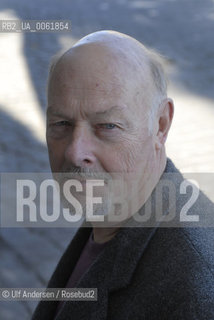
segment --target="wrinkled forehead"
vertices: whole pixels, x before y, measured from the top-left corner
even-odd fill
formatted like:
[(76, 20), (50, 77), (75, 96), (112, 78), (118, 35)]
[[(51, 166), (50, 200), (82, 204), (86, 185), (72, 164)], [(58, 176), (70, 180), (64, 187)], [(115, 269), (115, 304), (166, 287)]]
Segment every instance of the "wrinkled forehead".
[(143, 61), (143, 55), (140, 60), (136, 52), (127, 47), (113, 47), (98, 43), (84, 44), (71, 49), (67, 52), (59, 59), (54, 68), (50, 77), (48, 96), (48, 100), (50, 104), (57, 103), (59, 99), (65, 99), (72, 98), (72, 103), (80, 100), (82, 104), (90, 102), (91, 104), (96, 103), (95, 99), (99, 99), (100, 104), (108, 102), (113, 105), (119, 103), (129, 105), (138, 104), (142, 101), (149, 101), (151, 94), (151, 80), (147, 60)]
[(75, 50), (75, 51), (65, 55), (57, 64), (54, 69), (51, 76), (50, 83), (50, 87), (55, 85), (56, 82), (58, 86), (70, 86), (70, 89), (82, 89), (83, 87), (88, 90), (93, 90), (97, 88), (97, 90), (106, 89), (107, 83), (109, 88), (120, 87), (124, 87), (129, 82), (129, 77), (125, 75), (124, 68), (121, 67), (121, 62), (119, 66), (119, 58), (117, 64), (116, 59), (111, 57), (99, 54), (95, 51), (94, 53), (82, 50)]
[(148, 61), (142, 50), (130, 47), (126, 45), (121, 46), (113, 44), (98, 43), (85, 43), (75, 46), (66, 52), (57, 62), (50, 77), (62, 82), (64, 77), (69, 75), (73, 79), (77, 78), (86, 79), (87, 82), (95, 82), (99, 79), (119, 86), (122, 85), (132, 86), (133, 83), (135, 86), (149, 83), (151, 79), (149, 70)]

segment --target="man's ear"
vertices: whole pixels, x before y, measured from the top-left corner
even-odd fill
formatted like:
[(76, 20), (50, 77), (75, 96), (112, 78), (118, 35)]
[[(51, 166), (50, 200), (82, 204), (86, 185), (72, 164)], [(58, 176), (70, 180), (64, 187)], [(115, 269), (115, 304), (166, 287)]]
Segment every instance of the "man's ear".
[(159, 110), (160, 110), (158, 114), (158, 123), (156, 137), (156, 148), (157, 150), (162, 148), (166, 141), (167, 137), (172, 121), (174, 113), (174, 105), (172, 99), (168, 98), (162, 102), (162, 103)]

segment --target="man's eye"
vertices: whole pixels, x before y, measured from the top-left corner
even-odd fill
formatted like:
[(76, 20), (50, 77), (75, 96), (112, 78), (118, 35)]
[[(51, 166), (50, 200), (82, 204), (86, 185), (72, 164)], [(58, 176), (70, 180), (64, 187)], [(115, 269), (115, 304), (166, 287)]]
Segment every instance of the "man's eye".
[(99, 124), (98, 126), (99, 128), (108, 129), (115, 129), (117, 126), (115, 124), (111, 123), (106, 123), (104, 124)]
[(68, 126), (71, 124), (67, 121), (57, 121), (59, 122), (55, 122), (54, 125), (55, 126), (59, 127), (64, 126)]

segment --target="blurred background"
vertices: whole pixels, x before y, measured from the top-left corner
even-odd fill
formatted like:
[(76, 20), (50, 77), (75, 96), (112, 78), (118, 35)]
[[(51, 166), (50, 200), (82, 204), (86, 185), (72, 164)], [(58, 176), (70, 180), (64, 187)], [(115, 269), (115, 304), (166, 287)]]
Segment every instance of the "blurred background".
[[(60, 50), (68, 48), (77, 40), (89, 33), (103, 29), (113, 29), (127, 34), (160, 51), (166, 58), (166, 67), (170, 81), (169, 95), (175, 102), (175, 116), (167, 143), (167, 154), (182, 172), (214, 172), (214, 107), (213, 103), (214, 93), (214, 0), (107, 0), (49, 0), (0, 0), (0, 19), (40, 19), (71, 20), (73, 30), (69, 33), (0, 33), (0, 172), (49, 172), (47, 152), (45, 142), (45, 108), (46, 102), (45, 91), (48, 67), (51, 56)], [(75, 231), (74, 229), (10, 229), (2, 228), (0, 232), (0, 287), (45, 287), (64, 249), (71, 239)], [(29, 319), (37, 303), (28, 301), (22, 302), (9, 302), (0, 302), (0, 319), (7, 320), (13, 319), (22, 320)]]

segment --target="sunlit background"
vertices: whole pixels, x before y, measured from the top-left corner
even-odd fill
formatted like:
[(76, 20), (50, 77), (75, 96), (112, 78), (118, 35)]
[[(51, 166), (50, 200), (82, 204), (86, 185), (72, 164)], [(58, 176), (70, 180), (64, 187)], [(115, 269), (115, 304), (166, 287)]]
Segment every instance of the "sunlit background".
[[(0, 33), (0, 172), (44, 172), (49, 170), (45, 138), (45, 90), (48, 67), (51, 56), (60, 50), (68, 48), (78, 39), (91, 32), (103, 29), (113, 29), (133, 36), (148, 46), (159, 50), (166, 58), (166, 67), (169, 79), (169, 95), (175, 102), (175, 114), (173, 123), (167, 142), (167, 154), (182, 172), (214, 172), (214, 33), (214, 0), (151, 0), (147, 1), (119, 0), (62, 0), (58, 1), (2, 0), (0, 6), (0, 19), (67, 19), (72, 21), (72, 31), (68, 33)], [(75, 230), (37, 229), (2, 229), (0, 235), (0, 287), (44, 287), (66, 245), (70, 240)], [(29, 319), (36, 303), (28, 302), (0, 302), (0, 319), (7, 320), (11, 319), (22, 320)]]

